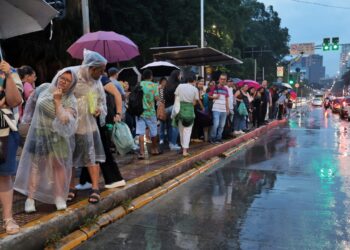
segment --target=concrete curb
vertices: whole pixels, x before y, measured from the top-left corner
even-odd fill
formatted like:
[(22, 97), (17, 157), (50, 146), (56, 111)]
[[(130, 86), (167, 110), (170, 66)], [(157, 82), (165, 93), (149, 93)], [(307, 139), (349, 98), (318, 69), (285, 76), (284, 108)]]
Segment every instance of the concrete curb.
[[(110, 221), (112, 222), (130, 212), (146, 204), (155, 198), (169, 191), (198, 173), (202, 173), (211, 167), (209, 163), (203, 168), (199, 168), (194, 165), (196, 162), (209, 159), (219, 155), (233, 147), (237, 146), (261, 135), (273, 128), (285, 123), (286, 119), (280, 121), (274, 121), (267, 125), (259, 128), (251, 132), (211, 148), (207, 149), (196, 155), (182, 160), (162, 169), (158, 170), (152, 171), (142, 176), (129, 181), (125, 187), (121, 189), (107, 190), (101, 193), (102, 201), (97, 204), (88, 204), (87, 200), (82, 201), (69, 207), (66, 211), (52, 213), (24, 226), (19, 234), (11, 236), (7, 236), (0, 240), (0, 249), (24, 249), (28, 250), (45, 248), (47, 240), (52, 238), (53, 236), (74, 231), (79, 228), (86, 218), (91, 218), (108, 212), (104, 219), (98, 218), (99, 224), (90, 229), (84, 227), (77, 231), (81, 231), (85, 234), (75, 233), (73, 240), (79, 241), (85, 238), (84, 234), (88, 238), (99, 230), (100, 226), (107, 225)], [(130, 206), (123, 212), (119, 205), (124, 201), (148, 193), (142, 198), (133, 200)], [(191, 170), (189, 174), (182, 174), (189, 170)]]

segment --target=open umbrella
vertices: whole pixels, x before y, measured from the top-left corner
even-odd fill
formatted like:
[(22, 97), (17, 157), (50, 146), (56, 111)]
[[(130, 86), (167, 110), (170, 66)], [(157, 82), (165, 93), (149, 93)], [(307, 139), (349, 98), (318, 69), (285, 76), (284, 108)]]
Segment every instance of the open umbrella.
[(257, 89), (262, 86), (257, 82), (252, 80), (243, 80), (237, 83), (238, 88), (239, 87), (241, 87), (246, 84), (247, 84), (249, 88), (253, 88), (252, 87), (256, 89)]
[(293, 90), (291, 90), (289, 91), (290, 97), (292, 100), (296, 100), (297, 98), (297, 93)]
[(152, 71), (153, 75), (154, 76), (158, 77), (165, 76), (169, 76), (173, 70), (179, 70), (180, 68), (173, 64), (165, 61), (157, 61), (150, 63), (142, 67), (141, 70), (149, 69)]
[(118, 73), (118, 80), (123, 81), (127, 81), (131, 87), (136, 85), (137, 83), (141, 81), (141, 74), (136, 67), (129, 67), (125, 68), (122, 68)]
[(286, 83), (279, 83), (277, 82), (272, 85), (274, 85), (281, 89), (292, 89), (292, 86), (290, 84)]
[[(0, 0), (0, 39), (5, 39), (29, 33), (37, 31), (44, 29), (47, 25), (58, 13), (57, 11), (48, 4), (42, 0)], [(0, 49), (0, 59), (2, 59), (1, 47)]]
[(101, 31), (97, 31), (99, 32), (87, 33), (81, 37), (68, 48), (68, 53), (74, 58), (83, 59), (83, 53), (84, 49), (88, 49), (99, 53), (106, 58), (109, 63), (127, 61), (139, 55), (139, 50), (137, 45), (127, 37), (123, 35), (113, 32)]

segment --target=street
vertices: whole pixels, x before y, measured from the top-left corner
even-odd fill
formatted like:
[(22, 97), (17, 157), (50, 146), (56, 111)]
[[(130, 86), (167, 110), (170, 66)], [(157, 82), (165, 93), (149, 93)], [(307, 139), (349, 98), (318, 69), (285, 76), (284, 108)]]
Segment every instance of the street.
[(115, 223), (103, 230), (90, 240), (82, 244), (78, 249), (287, 249), (346, 249), (349, 245), (349, 181), (349, 136), (347, 132), (348, 122), (340, 120), (336, 114), (330, 114), (326, 118), (321, 108), (304, 108), (305, 112), (301, 118), (293, 118), (285, 128), (273, 130), (254, 144), (230, 158), (225, 160), (219, 165), (146, 206)]

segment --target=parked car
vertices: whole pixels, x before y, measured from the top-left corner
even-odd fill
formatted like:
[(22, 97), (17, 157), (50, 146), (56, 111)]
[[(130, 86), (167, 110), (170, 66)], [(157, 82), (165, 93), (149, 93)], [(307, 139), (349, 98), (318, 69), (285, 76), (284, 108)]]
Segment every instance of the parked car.
[(321, 98), (317, 97), (312, 100), (312, 105), (315, 106), (322, 106), (323, 102)]
[(346, 96), (348, 97), (344, 97), (344, 99), (343, 99), (340, 111), (340, 116), (342, 119), (346, 119), (350, 120), (349, 113), (350, 115), (350, 96)]
[(331, 102), (331, 108), (333, 113), (340, 113), (341, 107), (343, 100), (343, 98), (335, 98), (337, 99), (333, 99)]

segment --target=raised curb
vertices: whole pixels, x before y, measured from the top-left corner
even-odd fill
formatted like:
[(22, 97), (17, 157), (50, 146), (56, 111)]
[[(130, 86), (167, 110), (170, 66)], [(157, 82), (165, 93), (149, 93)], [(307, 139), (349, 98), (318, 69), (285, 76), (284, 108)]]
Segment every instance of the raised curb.
[[(23, 227), (20, 233), (16, 235), (3, 237), (0, 241), (0, 249), (24, 249), (28, 250), (35, 249), (43, 249), (47, 240), (57, 233), (66, 232), (71, 232), (77, 229), (86, 218), (91, 218), (106, 212), (111, 217), (111, 221), (114, 221), (114, 213), (120, 218), (129, 212), (142, 205), (143, 201), (139, 200), (128, 207), (126, 212), (122, 207), (116, 207), (126, 200), (135, 198), (152, 190), (152, 195), (147, 194), (149, 200), (153, 200), (153, 195), (158, 197), (167, 190), (168, 191), (174, 188), (191, 177), (183, 173), (194, 168), (194, 172), (191, 172), (191, 176), (195, 175), (196, 169), (201, 173), (207, 170), (219, 160), (217, 156), (228, 150), (249, 140), (258, 137), (273, 128), (285, 123), (286, 120), (274, 121), (267, 125), (259, 128), (251, 132), (211, 148), (207, 149), (196, 155), (182, 160), (163, 169), (150, 172), (142, 176), (129, 181), (125, 187), (121, 189), (107, 190), (101, 193), (102, 200), (97, 204), (90, 204), (85, 200), (71, 206), (65, 212), (56, 212), (43, 217), (36, 221), (28, 224)], [(209, 159), (214, 157), (211, 162), (202, 168), (194, 165), (196, 162)], [(89, 229), (84, 227), (83, 229), (87, 236), (96, 233), (95, 228)], [(160, 185), (164, 185), (159, 190), (155, 191)], [(111, 209), (116, 208), (118, 213)], [(96, 224), (96, 229), (101, 227)], [(177, 178), (172, 180), (175, 176)]]

